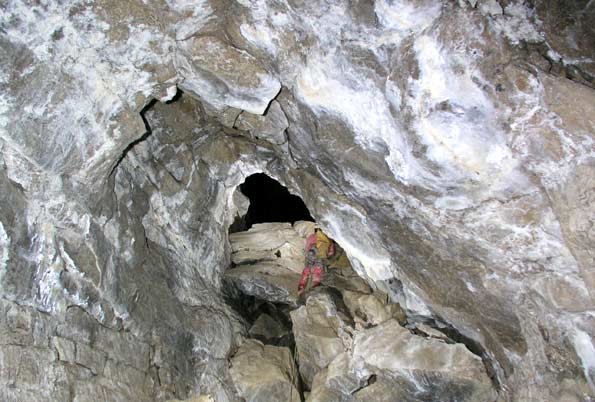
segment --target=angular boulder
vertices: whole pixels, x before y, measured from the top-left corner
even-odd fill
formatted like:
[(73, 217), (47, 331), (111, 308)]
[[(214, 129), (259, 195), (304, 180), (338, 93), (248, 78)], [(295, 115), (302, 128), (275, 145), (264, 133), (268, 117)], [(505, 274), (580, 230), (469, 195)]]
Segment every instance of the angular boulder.
[(247, 231), (230, 234), (230, 242), (232, 250), (231, 258), (233, 263), (239, 266), (256, 262), (273, 262), (297, 273), (301, 274), (304, 264), (304, 251), (306, 234), (299, 233), (305, 231), (304, 226), (308, 227), (314, 225), (310, 222), (296, 222), (293, 228), (290, 223), (271, 223), (255, 224)]
[(344, 301), (350, 313), (354, 318), (358, 329), (365, 327), (378, 325), (392, 318), (397, 318), (400, 322), (404, 322), (404, 314), (398, 304), (388, 304), (383, 300), (381, 300), (381, 295), (377, 294), (366, 294), (345, 290), (342, 292)]
[(261, 263), (250, 265), (244, 265), (230, 269), (225, 273), (224, 278), (226, 282), (230, 283), (246, 295), (253, 296), (259, 299), (277, 303), (281, 303), (297, 305), (297, 285), (301, 276), (283, 266), (268, 262), (261, 262)]
[(311, 387), (316, 374), (327, 366), (339, 355), (351, 347), (351, 334), (353, 330), (350, 325), (350, 319), (337, 306), (336, 300), (328, 290), (317, 290), (307, 298), (305, 306), (291, 312), (291, 316), (299, 363), (299, 367), (302, 378), (307, 387)]
[(487, 375), (481, 359), (470, 352), (461, 344), (448, 344), (436, 339), (417, 336), (399, 325), (396, 320), (391, 319), (373, 328), (359, 332), (354, 337), (353, 352), (339, 354), (327, 367), (316, 375), (307, 402), (329, 402), (333, 401), (354, 402), (372, 401), (379, 402), (405, 401), (410, 402), (434, 402), (445, 401), (494, 402), (498, 396)]
[(374, 376), (390, 383), (395, 378), (397, 383), (404, 381), (413, 385), (415, 395), (422, 400), (443, 401), (448, 400), (480, 402), (494, 401), (497, 395), (481, 359), (472, 353), (463, 344), (448, 344), (436, 339), (417, 336), (399, 325), (396, 320), (389, 320), (382, 324), (357, 334), (354, 339), (353, 356), (353, 364), (361, 374)]
[(256, 340), (247, 340), (241, 346), (236, 354), (231, 360), (231, 366), (230, 373), (238, 393), (246, 402), (301, 402), (300, 394), (297, 388), (297, 373), (291, 352), (288, 348), (265, 345)]

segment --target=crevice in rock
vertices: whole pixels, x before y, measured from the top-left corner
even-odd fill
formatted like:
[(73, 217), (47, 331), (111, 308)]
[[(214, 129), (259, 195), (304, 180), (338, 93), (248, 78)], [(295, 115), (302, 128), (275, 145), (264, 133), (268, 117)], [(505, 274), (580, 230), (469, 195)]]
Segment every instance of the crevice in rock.
[(153, 99), (141, 110), (140, 115), (143, 121), (145, 128), (145, 133), (140, 137), (133, 141), (125, 148), (108, 175), (109, 178), (114, 174), (121, 163), (126, 157), (129, 151), (133, 148), (138, 144), (144, 141), (152, 134), (152, 130), (149, 123), (146, 118), (145, 114), (158, 102), (156, 99)]
[[(181, 98), (184, 94), (184, 90), (183, 92), (180, 88), (176, 88), (176, 92), (174, 96), (170, 99), (165, 102), (165, 104), (171, 104), (176, 102), (181, 99)], [(146, 120), (144, 118), (144, 108), (142, 112), (141, 112), (143, 116), (143, 120), (145, 120), (145, 124), (146, 124)]]
[[(288, 348), (291, 354), (295, 368), (296, 373), (299, 373), (299, 361), (297, 357), (297, 352), (290, 314), (292, 307), (284, 303), (276, 303), (265, 300), (243, 293), (233, 284), (227, 283), (224, 287), (224, 291), (225, 301), (233, 308), (236, 313), (244, 318), (248, 328), (248, 338), (257, 340), (261, 342), (265, 345)], [(304, 393), (305, 389), (300, 375), (296, 374), (296, 385), (300, 401), (305, 401)]]

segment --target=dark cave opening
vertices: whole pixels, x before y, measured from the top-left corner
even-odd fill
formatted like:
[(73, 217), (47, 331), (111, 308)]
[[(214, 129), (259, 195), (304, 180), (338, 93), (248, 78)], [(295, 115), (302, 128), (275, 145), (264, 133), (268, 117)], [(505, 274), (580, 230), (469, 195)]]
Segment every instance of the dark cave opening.
[(308, 209), (302, 199), (298, 196), (291, 194), (287, 188), (282, 185), (276, 180), (263, 173), (258, 173), (247, 177), (244, 183), (240, 185), (240, 190), (250, 201), (250, 206), (244, 219), (245, 229), (250, 228), (253, 224), (269, 222), (287, 222), (294, 223), (301, 220), (310, 221), (314, 221)]

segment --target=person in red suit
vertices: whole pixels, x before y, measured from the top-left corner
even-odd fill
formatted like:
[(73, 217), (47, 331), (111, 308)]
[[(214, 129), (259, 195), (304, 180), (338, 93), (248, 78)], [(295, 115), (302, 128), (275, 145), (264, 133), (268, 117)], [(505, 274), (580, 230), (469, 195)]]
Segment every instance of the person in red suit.
[(328, 266), (328, 258), (332, 257), (335, 251), (334, 242), (325, 235), (319, 228), (315, 228), (315, 231), (307, 237), (306, 244), (304, 249), (305, 257), (305, 265), (298, 286), (298, 297), (303, 294), (307, 286), (309, 279), (311, 279), (311, 283), (310, 290), (320, 284), (323, 278), (324, 273)]

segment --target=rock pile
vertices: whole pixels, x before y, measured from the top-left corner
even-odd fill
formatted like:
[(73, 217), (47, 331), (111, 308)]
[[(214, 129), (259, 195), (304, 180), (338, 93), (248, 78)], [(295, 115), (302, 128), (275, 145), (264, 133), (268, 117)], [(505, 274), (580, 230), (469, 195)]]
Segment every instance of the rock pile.
[[(236, 286), (241, 292), (240, 297), (254, 297), (262, 302), (287, 304), (292, 328), (286, 328), (266, 313), (260, 314), (249, 331), (249, 336), (263, 340), (247, 339), (231, 360), (231, 374), (240, 396), (251, 402), (299, 401), (303, 395), (307, 402), (406, 401), (453, 401), (488, 402), (497, 400), (497, 393), (480, 357), (472, 353), (462, 344), (456, 343), (440, 332), (422, 323), (409, 322), (399, 304), (390, 302), (387, 296), (365, 284), (348, 265), (339, 270), (328, 270), (322, 285), (307, 294), (303, 305), (298, 305), (295, 290), (304, 259), (303, 250), (306, 235), (314, 224), (299, 221), (294, 225), (286, 223), (260, 224), (245, 232), (230, 235), (234, 267), (225, 274), (230, 286)], [(296, 345), (281, 347), (270, 345), (291, 330)]]

